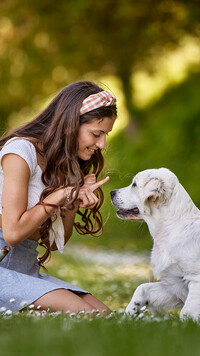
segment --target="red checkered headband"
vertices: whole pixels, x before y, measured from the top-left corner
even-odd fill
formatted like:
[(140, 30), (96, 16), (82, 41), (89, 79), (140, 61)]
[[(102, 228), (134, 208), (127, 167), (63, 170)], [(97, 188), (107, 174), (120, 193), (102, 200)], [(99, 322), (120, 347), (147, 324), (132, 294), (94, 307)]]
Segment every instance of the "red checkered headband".
[(100, 107), (104, 107), (111, 106), (116, 104), (116, 98), (113, 96), (112, 96), (110, 92), (106, 91), (102, 91), (95, 94), (88, 96), (83, 102), (80, 111), (80, 115), (82, 115), (90, 111), (91, 111)]

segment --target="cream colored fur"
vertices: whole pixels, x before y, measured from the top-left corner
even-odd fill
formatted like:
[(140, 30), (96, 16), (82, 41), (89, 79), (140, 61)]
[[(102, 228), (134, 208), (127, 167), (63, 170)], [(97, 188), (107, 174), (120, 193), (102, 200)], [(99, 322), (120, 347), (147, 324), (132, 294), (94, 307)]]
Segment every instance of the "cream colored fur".
[(144, 220), (147, 224), (153, 240), (153, 246), (151, 256), (151, 263), (154, 267), (154, 274), (160, 282), (141, 284), (135, 291), (131, 300), (126, 309), (126, 313), (132, 315), (146, 305), (147, 307), (156, 312), (161, 312), (166, 309), (172, 308), (181, 307), (180, 317), (184, 318), (188, 317), (198, 321), (200, 317), (200, 211), (194, 204), (186, 191), (172, 172), (165, 168), (151, 169), (140, 172), (135, 176), (131, 184), (127, 187), (115, 190), (111, 192), (112, 202), (119, 210), (117, 214), (119, 218), (130, 220)]

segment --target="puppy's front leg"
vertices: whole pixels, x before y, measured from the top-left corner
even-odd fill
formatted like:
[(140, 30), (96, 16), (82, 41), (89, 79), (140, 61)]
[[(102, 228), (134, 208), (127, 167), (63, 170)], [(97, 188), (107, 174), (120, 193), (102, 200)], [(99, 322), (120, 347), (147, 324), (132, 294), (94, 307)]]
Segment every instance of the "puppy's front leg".
[(195, 321), (199, 321), (200, 319), (200, 282), (190, 282), (188, 286), (188, 293), (184, 306), (181, 311), (180, 314), (180, 318), (183, 319), (187, 318), (191, 318)]
[(140, 311), (141, 307), (146, 306), (151, 310), (155, 312), (160, 312), (168, 308), (173, 308), (177, 307), (181, 305), (182, 307), (182, 302), (174, 295), (169, 291), (166, 285), (162, 282), (156, 282), (154, 283), (145, 283), (140, 285), (135, 291), (132, 298), (125, 311), (126, 314), (133, 315), (137, 312)]

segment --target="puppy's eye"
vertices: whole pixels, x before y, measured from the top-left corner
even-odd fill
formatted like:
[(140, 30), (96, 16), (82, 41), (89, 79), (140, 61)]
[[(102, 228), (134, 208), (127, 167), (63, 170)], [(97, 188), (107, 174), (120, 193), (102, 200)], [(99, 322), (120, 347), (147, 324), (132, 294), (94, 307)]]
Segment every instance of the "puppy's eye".
[(136, 187), (137, 185), (135, 181), (132, 185), (132, 187)]

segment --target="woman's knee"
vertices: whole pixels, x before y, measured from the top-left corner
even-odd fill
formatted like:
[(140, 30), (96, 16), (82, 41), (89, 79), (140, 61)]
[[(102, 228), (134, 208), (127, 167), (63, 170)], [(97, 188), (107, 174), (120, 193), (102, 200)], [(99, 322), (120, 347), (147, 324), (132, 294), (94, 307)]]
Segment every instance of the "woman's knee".
[(109, 314), (111, 311), (111, 309), (102, 302), (95, 297), (91, 294), (89, 294), (81, 293), (80, 297), (86, 302), (90, 304), (93, 308), (94, 309), (99, 310), (101, 313), (105, 314)]
[(94, 310), (94, 306), (89, 303), (89, 301), (82, 299), (78, 294), (74, 293), (71, 291), (63, 289), (58, 289), (49, 292), (45, 294), (36, 300), (33, 304), (34, 304), (34, 308), (36, 309), (40, 306), (42, 310), (46, 310), (49, 308), (51, 312), (60, 311), (65, 311), (76, 312), (76, 313), (83, 310), (86, 311), (92, 311), (93, 308)]

